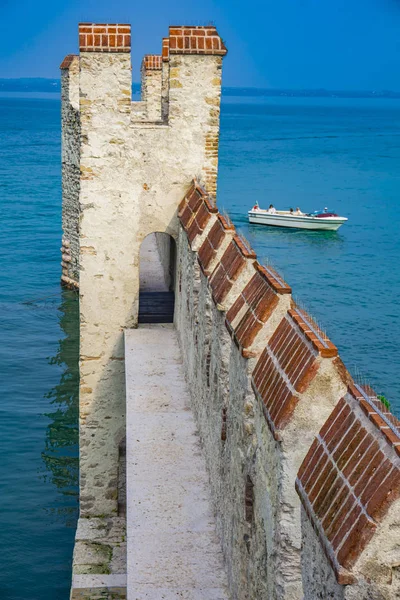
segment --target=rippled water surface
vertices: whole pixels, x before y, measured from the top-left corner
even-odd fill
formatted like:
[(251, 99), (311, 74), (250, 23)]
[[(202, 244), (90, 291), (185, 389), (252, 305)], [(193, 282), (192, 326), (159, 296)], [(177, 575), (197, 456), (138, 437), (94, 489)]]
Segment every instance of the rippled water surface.
[[(343, 359), (352, 372), (371, 384), (388, 398), (394, 410), (400, 413), (400, 344), (400, 314), (398, 308), (398, 298), (400, 291), (400, 100), (266, 98), (262, 102), (241, 98), (223, 105), (220, 157), (219, 206), (225, 208), (236, 225), (249, 240), (261, 259), (276, 266), (292, 287), (294, 294), (323, 326), (328, 335), (338, 347)], [(247, 211), (257, 199), (263, 208), (272, 203), (280, 210), (298, 206), (306, 212), (328, 207), (349, 218), (349, 222), (336, 232), (315, 232), (251, 225), (247, 221)]]
[(71, 558), (77, 510), (77, 303), (75, 295), (69, 292), (59, 293), (61, 216), (59, 102), (52, 100), (0, 99), (0, 251), (2, 270), (2, 284), (0, 288), (0, 391), (0, 435), (2, 454), (0, 477), (2, 488), (0, 499), (0, 546), (2, 550), (2, 567), (0, 573), (0, 600), (67, 600), (70, 580)]
[[(267, 99), (263, 102), (243, 98), (223, 103), (222, 118), (219, 201), (264, 260), (271, 262), (281, 271), (300, 300), (323, 325), (351, 369), (355, 365), (378, 390), (386, 395), (395, 407), (400, 408), (400, 384), (398, 378), (400, 323), (397, 300), (400, 289), (399, 199), (400, 195), (400, 102), (363, 100)], [(0, 293), (0, 412), (0, 437), (2, 446), (0, 512), (0, 544), (3, 560), (0, 578), (0, 600), (68, 600), (72, 549), (77, 510), (77, 300), (73, 293), (59, 291), (61, 218), (59, 100), (0, 98), (0, 251), (2, 270)], [(337, 232), (321, 233), (248, 226), (246, 212), (257, 200), (263, 205), (272, 202), (280, 209), (298, 205), (307, 212), (327, 206), (349, 217), (350, 221)]]

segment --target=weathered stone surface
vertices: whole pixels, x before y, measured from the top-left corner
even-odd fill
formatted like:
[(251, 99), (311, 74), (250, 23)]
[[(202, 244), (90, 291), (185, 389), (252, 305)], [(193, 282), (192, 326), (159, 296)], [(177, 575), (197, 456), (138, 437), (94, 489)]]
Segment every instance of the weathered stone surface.
[[(73, 560), (73, 574), (71, 596), (71, 600), (78, 598), (89, 598), (93, 599), (102, 598), (126, 598), (126, 592), (126, 526), (125, 519), (120, 517), (106, 518), (89, 518), (79, 518), (77, 529)], [(106, 586), (110, 588), (107, 593)]]
[[(267, 423), (262, 402), (255, 397), (251, 384), (251, 375), (258, 358), (246, 359), (230, 336), (225, 323), (226, 313), (213, 300), (208, 278), (200, 271), (196, 253), (191, 250), (186, 234), (182, 228), (178, 244), (177, 278), (181, 292), (177, 298), (175, 319), (183, 354), (192, 403), (205, 451), (217, 521), (227, 567), (229, 582), (233, 597), (241, 600), (259, 597), (298, 600), (302, 598), (300, 551), (301, 544), (300, 504), (294, 485), (299, 467), (315, 435), (346, 388), (335, 370), (331, 360), (326, 360), (319, 365), (318, 375), (303, 394), (291, 421), (280, 434), (280, 441), (276, 440)], [(278, 303), (262, 330), (255, 349), (259, 354), (274, 332), (286, 310), (290, 307), (290, 297), (286, 296), (283, 303)], [(247, 284), (244, 277), (242, 287)]]
[(74, 553), (74, 574), (82, 574), (86, 573), (95, 574), (121, 574), (126, 573), (126, 528), (125, 519), (117, 517), (112, 518), (80, 518), (78, 523)]
[(223, 600), (228, 597), (221, 550), (216, 534), (205, 465), (189, 403), (189, 395), (185, 382), (177, 336), (172, 325), (142, 325), (138, 329), (126, 331), (127, 422), (127, 497), (128, 597), (136, 600), (168, 598), (180, 598), (210, 600)]
[[(118, 508), (118, 447), (124, 432), (124, 377), (122, 332), (124, 328), (137, 326), (139, 287), (139, 254), (141, 243), (149, 233), (162, 232), (177, 237), (177, 207), (195, 172), (208, 183), (214, 176), (213, 190), (216, 185), (216, 163), (206, 147), (206, 140), (211, 132), (218, 136), (220, 88), (213, 83), (221, 71), (221, 56), (174, 56), (175, 80), (180, 82), (180, 88), (169, 92), (169, 120), (163, 123), (145, 123), (136, 119), (137, 113), (131, 113), (131, 100), (126, 91), (131, 89), (131, 67), (129, 53), (118, 54), (89, 52), (80, 55), (80, 107), (81, 129), (80, 164), (81, 171), (79, 228), (80, 244), (81, 377), (80, 414), (81, 512), (83, 516), (116, 515)], [(157, 85), (158, 102), (161, 112), (161, 71), (154, 71), (159, 77)], [(153, 99), (156, 91), (147, 91)]]
[(62, 194), (63, 198), (62, 209), (63, 249), (69, 249), (68, 270), (65, 275), (75, 282), (79, 282), (79, 199), (80, 177), (80, 126), (79, 103), (79, 56), (72, 56), (68, 68), (63, 68), (61, 72), (61, 94), (62, 146)]
[(126, 587), (112, 587), (78, 588), (72, 589), (71, 596), (71, 600), (127, 600)]

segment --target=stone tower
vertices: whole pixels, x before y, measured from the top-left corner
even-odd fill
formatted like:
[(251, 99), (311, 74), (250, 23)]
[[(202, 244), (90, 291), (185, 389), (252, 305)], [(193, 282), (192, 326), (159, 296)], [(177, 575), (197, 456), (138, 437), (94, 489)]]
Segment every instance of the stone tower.
[(131, 47), (131, 25), (83, 23), (79, 25), (79, 56), (70, 55), (62, 62), (63, 193), (63, 284), (80, 289), (80, 516), (87, 517), (118, 515), (118, 478), (119, 446), (124, 436), (125, 412), (123, 345), (123, 329), (137, 326), (139, 289), (139, 249), (145, 237), (154, 232), (165, 232), (176, 238), (178, 233), (178, 205), (194, 177), (204, 184), (212, 195), (216, 195), (222, 60), (227, 50), (214, 27), (170, 27), (168, 38), (163, 39), (161, 56), (146, 55), (142, 63), (142, 96), (140, 102), (132, 102)]

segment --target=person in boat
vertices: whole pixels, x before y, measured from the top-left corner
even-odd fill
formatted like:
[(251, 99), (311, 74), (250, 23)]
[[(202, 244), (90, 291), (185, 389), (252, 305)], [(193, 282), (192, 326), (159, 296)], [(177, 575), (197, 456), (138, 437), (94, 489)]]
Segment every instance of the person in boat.
[(289, 212), (292, 217), (294, 214), (294, 212), (293, 207), (292, 209), (291, 207)]
[(299, 216), (303, 215), (303, 212), (299, 209), (301, 208), (297, 207), (295, 212), (294, 214)]
[(274, 206), (272, 205), (274, 204), (270, 204), (270, 205), (267, 211), (270, 214), (276, 214), (276, 210)]

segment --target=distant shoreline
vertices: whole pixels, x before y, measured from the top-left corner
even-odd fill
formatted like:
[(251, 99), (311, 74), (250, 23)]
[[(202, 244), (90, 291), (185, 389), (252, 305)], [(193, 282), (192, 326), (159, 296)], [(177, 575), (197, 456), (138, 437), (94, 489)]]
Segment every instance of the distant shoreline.
[[(313, 89), (272, 89), (245, 87), (231, 87), (227, 86), (222, 88), (223, 95), (226, 97), (285, 97), (302, 98), (306, 97), (325, 98), (369, 98), (373, 99), (377, 98), (400, 99), (400, 92), (388, 90), (364, 90), (364, 91)], [(9, 93), (31, 94), (38, 93), (45, 94), (59, 95), (61, 91), (60, 79), (32, 78), (8, 79), (0, 78), (0, 94)], [(140, 84), (134, 82), (132, 86), (133, 93), (139, 92), (140, 88)]]
[(385, 91), (356, 91), (336, 90), (314, 89), (308, 90), (274, 89), (252, 88), (243, 88), (223, 87), (222, 90), (224, 96), (240, 96), (263, 97), (286, 97), (301, 98), (305, 97), (326, 98), (377, 98), (400, 99), (400, 92), (394, 92), (389, 90)]

